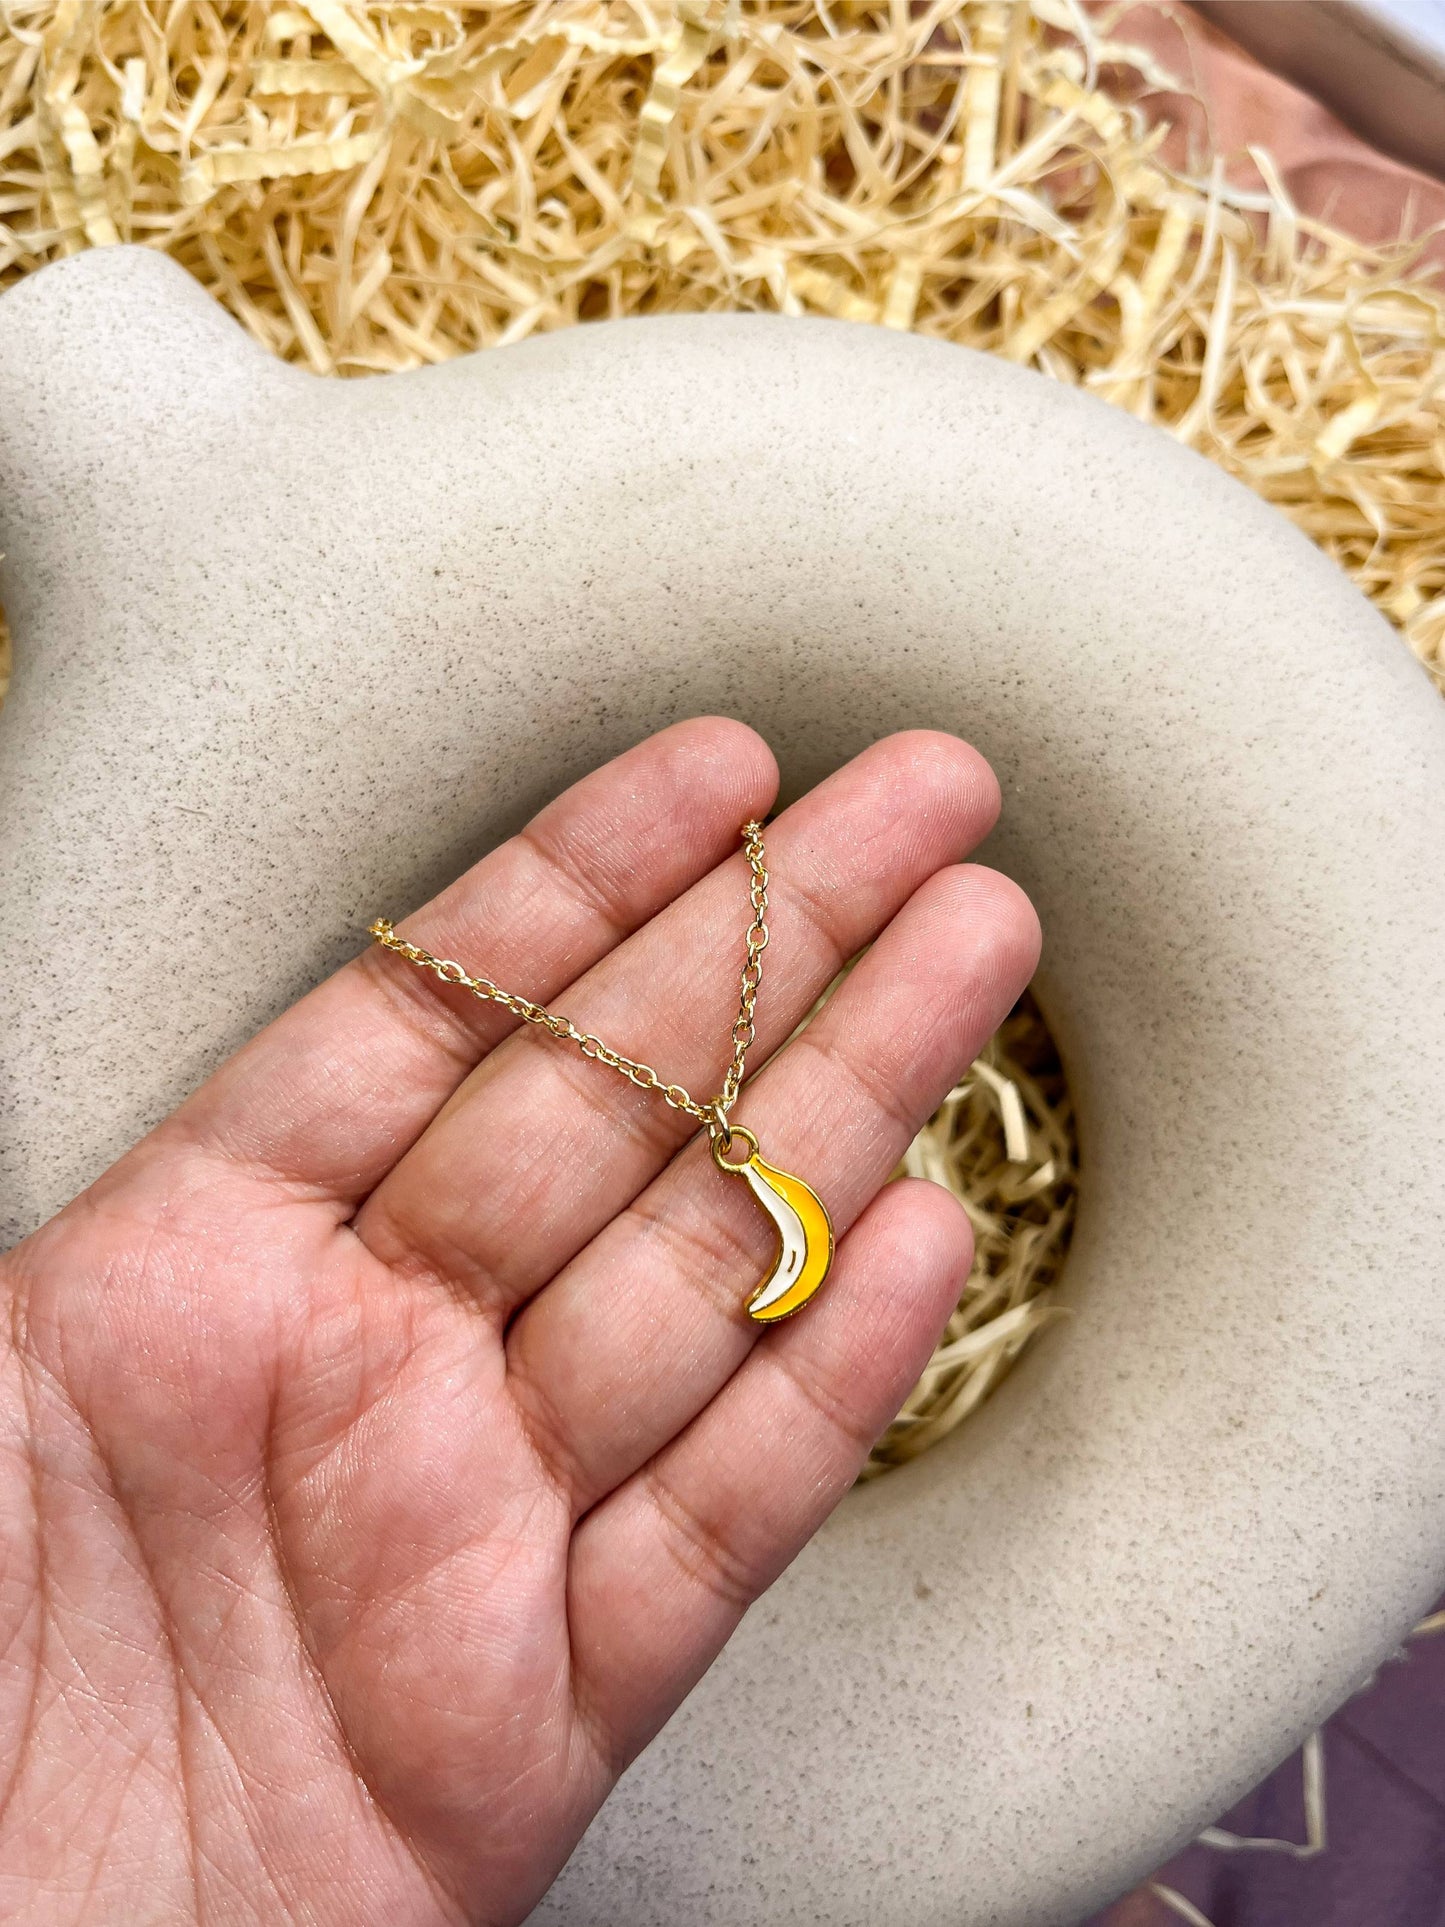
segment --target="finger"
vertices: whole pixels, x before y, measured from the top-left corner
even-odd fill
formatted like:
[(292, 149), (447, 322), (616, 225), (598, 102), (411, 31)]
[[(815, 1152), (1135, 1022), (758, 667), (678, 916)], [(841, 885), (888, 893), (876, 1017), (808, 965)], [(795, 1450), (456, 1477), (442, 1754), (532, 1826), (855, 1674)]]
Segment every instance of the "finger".
[[(718, 1175), (702, 1142), (677, 1160), (518, 1316), (507, 1336), (508, 1382), (536, 1446), (579, 1514), (651, 1457), (715, 1395), (760, 1337), (744, 1306), (777, 1239), (744, 1185)], [(746, 1088), (738, 1114), (759, 1137), (764, 1158), (802, 1177), (821, 1194), (839, 1231), (851, 1223), (895, 1167), (910, 1141), (997, 1027), (1031, 976), (1038, 954), (1038, 925), (1027, 899), (1008, 879), (977, 865), (940, 872), (924, 883), (801, 1036)], [(800, 1317), (809, 1321), (835, 1288), (830, 1279)]]
[[(501, 1319), (543, 1285), (653, 1177), (698, 1123), (548, 1035), (528, 1030), (493, 1053), (370, 1199), (356, 1221), (360, 1235), (385, 1262), (437, 1276)], [(873, 936), (924, 877), (971, 846), (993, 823), (998, 787), (982, 758), (955, 738), (915, 731), (877, 743), (780, 816), (767, 833), (770, 940), (751, 1063), (784, 1040), (845, 960)], [(688, 1088), (702, 1102), (717, 1090), (726, 1063), (749, 913), (746, 863), (736, 854), (568, 990), (556, 1006), (581, 1027)]]
[(792, 1560), (853, 1482), (870, 1449), (916, 1381), (966, 1279), (972, 1246), (967, 1218), (958, 1202), (936, 1185), (910, 1180), (887, 1187), (840, 1245), (834, 1275), (808, 1313), (777, 1328), (684, 1432), (582, 1520), (573, 1537), (568, 1586), (576, 1700), (597, 1743), (617, 1770), (641, 1748), (708, 1667), (750, 1604)]
[[(661, 731), (576, 784), (400, 927), (402, 934), (436, 954), (467, 959), (504, 986), (544, 1000), (572, 980), (735, 848), (743, 821), (766, 813), (776, 789), (776, 765), (765, 743), (748, 727), (726, 718), (697, 718)], [(501, 1007), (481, 1002), (373, 947), (326, 981), (240, 1051), (177, 1114), (172, 1127), (217, 1146), (228, 1156), (351, 1203), (371, 1190), (473, 1068), (519, 1021)]]

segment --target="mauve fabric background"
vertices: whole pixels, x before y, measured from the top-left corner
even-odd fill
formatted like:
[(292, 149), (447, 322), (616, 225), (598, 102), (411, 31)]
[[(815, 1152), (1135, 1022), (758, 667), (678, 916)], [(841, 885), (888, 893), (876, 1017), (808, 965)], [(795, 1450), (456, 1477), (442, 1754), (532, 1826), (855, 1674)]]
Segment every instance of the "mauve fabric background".
[[(1168, 128), (1162, 150), (1165, 160), (1198, 179), (1207, 178), (1215, 160), (1222, 162), (1226, 179), (1240, 188), (1257, 191), (1266, 185), (1248, 150), (1252, 147), (1267, 149), (1297, 210), (1371, 243), (1388, 243), (1404, 236), (1424, 237), (1423, 255), (1439, 288), (1445, 280), (1445, 184), (1368, 147), (1320, 103), (1265, 69), (1239, 47), (1181, 5), (1168, 2), (1118, 6), (1115, 0), (1084, 0), (1096, 29), (1117, 43), (1146, 47), (1163, 73), (1181, 77), (1187, 91), (1173, 92), (1158, 84), (1146, 88), (1125, 70), (1105, 68), (1113, 81), (1138, 102), (1149, 119)], [(1445, 0), (1422, 0), (1438, 8)]]
[[(1215, 1927), (1445, 1927), (1445, 1629), (1413, 1639), (1323, 1730), (1326, 1849), (1309, 1860), (1278, 1852), (1191, 1845), (1144, 1884), (1080, 1927), (1175, 1927), (1187, 1917), (1154, 1890), (1171, 1887)], [(1164, 152), (1195, 174), (1207, 170), (1210, 149), (1225, 156), (1230, 177), (1252, 188), (1260, 183), (1246, 152), (1251, 143), (1269, 148), (1297, 205), (1371, 241), (1445, 225), (1445, 187), (1368, 149), (1320, 105), (1265, 70), (1179, 5), (1136, 5), (1123, 10), (1102, 0), (1088, 0), (1090, 14), (1118, 40), (1148, 45), (1167, 70), (1185, 75), (1205, 104), (1160, 91), (1144, 98), (1145, 112), (1172, 127)], [(1234, 1834), (1304, 1842), (1306, 1835), (1301, 1759), (1297, 1753), (1217, 1823)], [(1437, 232), (1425, 250), (1437, 287), (1445, 273), (1445, 234)]]
[[(1181, 1915), (1151, 1890), (1157, 1882), (1183, 1895), (1216, 1927), (1445, 1927), (1445, 1631), (1419, 1636), (1324, 1728), (1325, 1809), (1328, 1829), (1325, 1852), (1305, 1861), (1283, 1853), (1193, 1845), (1156, 1872), (1152, 1880), (1087, 1923), (1085, 1927), (1177, 1927)], [(1302, 1841), (1306, 1838), (1300, 1757), (1296, 1754), (1220, 1821), (1232, 1833)]]

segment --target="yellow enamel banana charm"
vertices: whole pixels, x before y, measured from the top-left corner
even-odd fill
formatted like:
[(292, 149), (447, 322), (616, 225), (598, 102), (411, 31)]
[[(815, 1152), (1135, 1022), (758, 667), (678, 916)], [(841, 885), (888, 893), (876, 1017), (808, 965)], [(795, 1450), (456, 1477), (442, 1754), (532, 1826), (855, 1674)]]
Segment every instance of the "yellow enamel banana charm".
[[(771, 1268), (746, 1302), (749, 1315), (759, 1323), (775, 1323), (802, 1308), (824, 1282), (833, 1261), (834, 1241), (831, 1219), (821, 1199), (804, 1181), (763, 1161), (756, 1136), (745, 1128), (734, 1125), (713, 1133), (712, 1152), (717, 1167), (743, 1180), (778, 1232), (778, 1247)], [(742, 1139), (749, 1153), (742, 1161), (728, 1158), (733, 1139)]]

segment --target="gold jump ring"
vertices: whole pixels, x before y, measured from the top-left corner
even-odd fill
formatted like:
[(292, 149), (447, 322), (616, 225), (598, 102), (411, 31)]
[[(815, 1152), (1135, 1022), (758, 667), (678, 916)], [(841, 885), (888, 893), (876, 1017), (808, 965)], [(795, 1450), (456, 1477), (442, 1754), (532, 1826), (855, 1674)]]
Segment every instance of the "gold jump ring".
[[(755, 1135), (745, 1127), (728, 1124), (723, 1132), (714, 1132), (711, 1141), (711, 1149), (714, 1162), (722, 1170), (735, 1173), (743, 1170), (759, 1150), (759, 1142)], [(748, 1156), (737, 1162), (730, 1161), (724, 1153), (730, 1149), (733, 1138), (741, 1138), (749, 1148)]]

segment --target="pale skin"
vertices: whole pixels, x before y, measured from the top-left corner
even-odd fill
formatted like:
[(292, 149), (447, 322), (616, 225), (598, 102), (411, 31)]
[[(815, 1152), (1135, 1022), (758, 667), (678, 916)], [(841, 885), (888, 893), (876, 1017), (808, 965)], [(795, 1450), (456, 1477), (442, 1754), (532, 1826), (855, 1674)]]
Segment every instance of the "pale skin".
[[(802, 1314), (764, 1333), (742, 1309), (768, 1261), (772, 1234), (742, 1185), (717, 1173), (695, 1123), (601, 1066), (373, 947), (264, 1031), (86, 1193), (0, 1262), (11, 1315), (0, 1383), (0, 1916), (9, 1922), (513, 1923), (543, 1894), (617, 1777), (704, 1673), (745, 1612), (834, 1508), (920, 1369), (969, 1269), (968, 1220), (940, 1188), (886, 1181), (906, 1144), (1006, 1013), (1037, 961), (1038, 923), (1018, 887), (965, 858), (995, 819), (998, 791), (984, 760), (954, 737), (915, 731), (876, 744), (768, 825), (772, 930), (748, 1079), (734, 1116), (827, 1200), (840, 1238), (832, 1276)], [(748, 904), (738, 826), (772, 807), (778, 775), (765, 743), (738, 722), (700, 718), (653, 737), (580, 783), (400, 928), (412, 940), (543, 1001), (706, 1098), (725, 1067)], [(779, 1050), (843, 961), (873, 945), (807, 1034)]]

